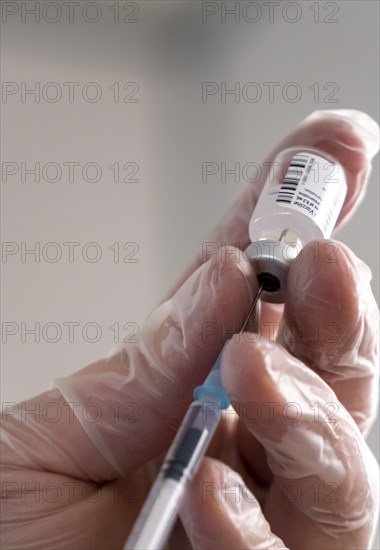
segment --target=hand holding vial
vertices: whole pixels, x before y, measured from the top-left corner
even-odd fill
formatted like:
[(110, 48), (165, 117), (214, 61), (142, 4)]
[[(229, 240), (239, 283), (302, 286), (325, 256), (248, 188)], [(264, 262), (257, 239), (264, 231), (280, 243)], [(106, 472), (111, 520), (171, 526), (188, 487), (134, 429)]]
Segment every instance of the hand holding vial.
[[(149, 316), (139, 336), (139, 343), (124, 347), (68, 377), (56, 380), (52, 389), (2, 414), (2, 545), (7, 548), (122, 548), (154, 479), (153, 460), (167, 450), (192, 399), (193, 388), (203, 383), (226, 341), (246, 317), (259, 285), (252, 256), (244, 250), (264, 238), (299, 251), (286, 268), (286, 286), (280, 300), (262, 302), (259, 334), (248, 332), (226, 343), (221, 358), (221, 379), (233, 408), (226, 411), (205, 458), (187, 492), (180, 514), (183, 527), (174, 533), (175, 548), (306, 548), (369, 548), (375, 527), (378, 504), (378, 467), (364, 439), (373, 422), (377, 403), (377, 352), (378, 310), (370, 288), (371, 271), (343, 243), (327, 240), (340, 201), (344, 202), (337, 221), (337, 227), (353, 214), (365, 192), (373, 157), (378, 149), (378, 126), (367, 115), (354, 111), (318, 111), (307, 118), (279, 143), (266, 160), (269, 167), (280, 153), (292, 149), (291, 162), (306, 184), (314, 166), (329, 158), (343, 170), (337, 175), (338, 189), (325, 209), (319, 202), (323, 189), (313, 198), (306, 188), (298, 199), (294, 190), (294, 172), (286, 170), (280, 209), (283, 217), (270, 234), (262, 234), (259, 214), (249, 223), (269, 172), (241, 196), (206, 240), (219, 250), (206, 259), (201, 252), (168, 296)], [(55, 423), (22, 412), (53, 404), (63, 413)], [(85, 404), (96, 400), (103, 414), (97, 421), (89, 422), (81, 413)], [(136, 405), (136, 422), (115, 418), (115, 403), (122, 412), (130, 402)], [(293, 215), (301, 221), (291, 235), (283, 233), (282, 221)], [(206, 323), (225, 328), (202, 337), (202, 327)], [(61, 489), (60, 499), (53, 499), (47, 488)], [(302, 204), (309, 208), (307, 222), (304, 215)], [(313, 222), (310, 211), (319, 212)]]

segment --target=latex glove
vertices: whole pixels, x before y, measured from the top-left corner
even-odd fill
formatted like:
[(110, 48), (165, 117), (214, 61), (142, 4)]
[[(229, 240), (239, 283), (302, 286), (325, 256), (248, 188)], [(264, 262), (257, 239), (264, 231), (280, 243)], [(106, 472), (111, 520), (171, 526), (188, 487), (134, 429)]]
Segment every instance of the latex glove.
[[(227, 344), (222, 357), (222, 381), (240, 419), (226, 415), (221, 430), (234, 435), (228, 446), (214, 446), (213, 454), (234, 467), (242, 476), (218, 460), (205, 460), (186, 498), (181, 517), (194, 548), (222, 548), (363, 549), (369, 547), (376, 526), (379, 495), (378, 466), (354, 420), (363, 428), (367, 428), (374, 414), (376, 402), (378, 311), (370, 289), (370, 271), (342, 243), (315, 241), (306, 246), (299, 262), (292, 265), (289, 274), (284, 316), (279, 328), (276, 342), (256, 334), (248, 334)], [(334, 245), (336, 262), (330, 262), (331, 252), (326, 243)], [(252, 493), (258, 496), (263, 513)]]
[[(222, 251), (203, 264), (198, 257), (168, 299), (151, 314), (139, 336), (139, 341), (56, 383), (55, 388), (8, 411), (2, 428), (2, 545), (7, 548), (121, 548), (149, 489), (148, 462), (167, 448), (192, 397), (192, 389), (203, 381), (224, 343), (223, 335), (236, 329), (247, 313), (256, 288), (256, 279), (251, 267), (236, 250), (229, 249), (230, 255)], [(227, 466), (207, 460), (191, 490), (182, 513), (184, 525), (194, 547), (270, 547), (273, 541), (280, 546), (320, 548), (327, 541), (342, 549), (353, 532), (360, 539), (362, 547), (368, 544), (372, 528), (376, 497), (370, 483), (376, 469), (352, 418), (339, 405), (339, 427), (345, 426), (343, 433), (328, 429), (318, 422), (311, 425), (310, 440), (323, 443), (318, 456), (330, 445), (339, 458), (324, 463), (327, 477), (339, 485), (351, 479), (352, 492), (343, 492), (336, 512), (330, 514), (329, 503), (318, 502), (318, 514), (311, 515), (304, 505), (290, 507), (288, 502), (276, 499), (268, 513), (272, 529), (285, 539), (283, 544), (272, 535), (257, 503), (251, 503), (249, 509), (220, 504), (216, 498), (198, 506), (204, 480), (217, 482), (235, 476)], [(327, 361), (309, 364), (318, 370), (318, 375), (278, 348), (269, 367), (261, 361), (263, 340), (257, 345), (229, 343), (223, 359), (223, 374), (227, 390), (237, 404), (252, 396), (265, 400), (274, 390), (279, 399), (289, 399), (290, 387), (303, 407), (315, 396), (322, 402), (343, 399), (336, 386), (336, 396), (322, 380)], [(333, 154), (346, 168), (349, 190), (340, 221), (344, 220), (360, 201), (370, 170), (370, 161), (378, 147), (372, 121), (362, 114), (319, 112), (304, 120), (266, 160), (270, 162), (281, 149), (294, 145), (315, 146)], [(276, 430), (261, 437), (266, 423), (244, 428), (242, 422), (223, 423), (214, 444), (213, 453), (244, 473), (246, 481), (259, 475), (263, 485), (271, 484), (273, 475), (281, 481), (291, 474), (298, 483), (302, 481), (308, 464), (299, 453), (294, 454), (294, 445), (281, 444), (282, 424), (276, 416)], [(360, 292), (360, 298), (349, 300), (351, 317), (339, 316), (343, 329), (358, 343), (356, 353), (348, 354), (341, 370), (345, 384), (355, 383), (350, 374), (353, 364), (365, 387), (366, 403), (373, 403), (376, 312), (371, 294)], [(262, 181), (244, 193), (207, 241), (248, 244), (248, 221), (265, 177), (264, 172)], [(344, 272), (345, 282), (334, 298), (345, 298), (341, 307), (346, 307), (348, 290), (354, 298), (368, 282), (352, 273), (353, 266), (362, 264), (351, 254), (336, 264)], [(290, 352), (303, 358), (327, 357), (323, 341), (313, 347), (306, 336), (301, 345)], [(363, 425), (371, 423), (374, 407), (353, 403), (356, 416)], [(276, 380), (279, 359), (277, 354), (284, 354), (283, 367), (296, 373), (295, 382)], [(355, 478), (341, 477), (347, 452), (355, 459)], [(295, 299), (290, 282), (285, 322), (295, 307), (310, 307)], [(278, 308), (264, 307), (262, 322), (276, 322), (282, 314)], [(202, 322), (225, 327), (205, 340), (202, 336)], [(314, 313), (319, 318), (329, 314), (330, 305), (315, 298)], [(300, 431), (301, 446), (306, 439), (308, 417), (304, 414)], [(313, 281), (322, 276), (321, 263), (312, 264)], [(335, 515), (348, 514), (337, 536)], [(318, 480), (323, 468), (315, 456), (313, 476)], [(291, 281), (296, 281), (301, 265), (300, 261), (291, 272)], [(207, 524), (197, 511), (206, 509), (211, 516)], [(331, 529), (328, 534), (323, 519), (331, 515)], [(279, 461), (282, 455), (289, 456), (285, 471)], [(337, 365), (342, 356), (339, 350), (332, 350)], [(283, 530), (284, 514), (291, 511), (285, 522), (289, 531)], [(272, 457), (267, 465), (265, 452)], [(25, 414), (34, 407), (36, 414)], [(185, 547), (182, 539), (176, 547)], [(362, 332), (353, 329), (362, 325)]]

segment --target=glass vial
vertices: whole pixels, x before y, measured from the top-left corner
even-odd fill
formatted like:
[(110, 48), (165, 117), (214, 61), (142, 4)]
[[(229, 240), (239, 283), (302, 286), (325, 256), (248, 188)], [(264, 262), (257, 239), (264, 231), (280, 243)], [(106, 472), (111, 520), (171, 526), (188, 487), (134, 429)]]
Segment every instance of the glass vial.
[(267, 179), (250, 221), (249, 230), (251, 242), (246, 251), (247, 258), (254, 264), (259, 280), (263, 285), (262, 300), (274, 303), (283, 303), (287, 276), (291, 263), (295, 261), (302, 248), (311, 240), (330, 237), (344, 202), (347, 191), (346, 177), (342, 166), (331, 156), (319, 149), (307, 147), (294, 147), (282, 151), (276, 158), (269, 170)]

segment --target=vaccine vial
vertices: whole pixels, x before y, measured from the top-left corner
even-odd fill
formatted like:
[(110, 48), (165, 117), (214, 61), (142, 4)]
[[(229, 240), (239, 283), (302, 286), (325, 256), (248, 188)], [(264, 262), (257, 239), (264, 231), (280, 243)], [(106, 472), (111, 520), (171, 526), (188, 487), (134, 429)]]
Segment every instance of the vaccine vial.
[(259, 281), (263, 286), (262, 300), (274, 303), (282, 303), (284, 300), (287, 276), (291, 264), (296, 261), (303, 247), (311, 240), (330, 237), (344, 202), (347, 191), (346, 177), (342, 165), (331, 156), (319, 149), (307, 147), (293, 147), (282, 151), (276, 158), (269, 170), (268, 176), (257, 204), (253, 212), (249, 226), (249, 232), (251, 243), (246, 250), (246, 256), (254, 265)]

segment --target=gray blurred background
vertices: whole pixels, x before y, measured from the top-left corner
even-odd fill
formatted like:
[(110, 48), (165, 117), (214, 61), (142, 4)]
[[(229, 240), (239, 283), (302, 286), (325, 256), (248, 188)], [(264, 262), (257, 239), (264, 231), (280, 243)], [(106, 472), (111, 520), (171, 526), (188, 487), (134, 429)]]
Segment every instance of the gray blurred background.
[[(229, 176), (224, 184), (218, 176), (202, 182), (202, 162), (209, 161), (231, 165), (262, 161), (268, 150), (303, 118), (316, 109), (361, 109), (379, 120), (379, 3), (374, 1), (312, 2), (257, 2), (245, 13), (243, 1), (238, 5), (240, 16), (223, 15), (222, 4), (231, 9), (236, 2), (156, 1), (137, 2), (79, 2), (79, 6), (40, 2), (3, 2), (2, 45), (2, 81), (8, 84), (2, 98), (2, 241), (8, 243), (2, 265), (2, 402), (18, 401), (45, 390), (52, 379), (69, 374), (105, 354), (118, 341), (133, 334), (193, 256), (208, 231), (247, 184), (243, 177)], [(375, 159), (369, 190), (360, 210), (337, 237), (351, 247), (373, 270), (373, 292), (379, 297), (379, 216), (378, 159)], [(203, 104), (201, 93), (203, 81), (234, 83), (257, 82), (262, 90), (262, 98), (255, 103), (213, 100)], [(302, 96), (291, 103), (282, 93), (288, 82), (296, 82)], [(280, 82), (272, 103), (263, 82)], [(372, 431), (370, 445), (378, 456), (377, 425)], [(38, 162), (39, 183), (27, 170)], [(29, 11), (37, 4), (37, 16), (22, 10), (23, 3)], [(40, 244), (36, 256), (24, 252)], [(26, 93), (38, 83), (36, 95)], [(25, 332), (37, 326), (37, 335)]]

